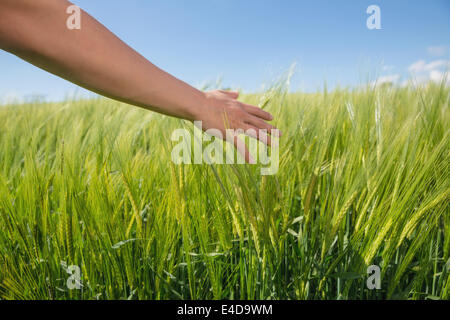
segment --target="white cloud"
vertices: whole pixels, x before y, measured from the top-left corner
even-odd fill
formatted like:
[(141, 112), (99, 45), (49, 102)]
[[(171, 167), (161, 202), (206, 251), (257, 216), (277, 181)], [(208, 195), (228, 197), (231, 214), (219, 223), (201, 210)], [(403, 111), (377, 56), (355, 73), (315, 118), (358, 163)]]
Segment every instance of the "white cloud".
[(430, 80), (431, 80), (437, 83), (445, 82), (446, 84), (450, 84), (450, 77), (448, 73), (444, 73), (440, 71), (436, 70), (432, 70), (430, 73)]
[(398, 74), (391, 74), (393, 75), (388, 75), (379, 77), (376, 81), (372, 82), (372, 85), (379, 86), (383, 85), (384, 84), (393, 84), (397, 83), (400, 78), (400, 75)]
[(431, 62), (428, 64), (427, 65), (428, 70), (432, 71), (433, 70), (437, 68), (450, 68), (450, 60), (438, 60)]
[(429, 63), (427, 63), (423, 60), (420, 60), (416, 62), (410, 65), (411, 66), (407, 69), (411, 72), (414, 73), (426, 72), (430, 72), (436, 69), (443, 68), (450, 68), (450, 60), (436, 60)]
[(412, 75), (415, 82), (419, 84), (424, 83), (429, 81), (433, 81), (437, 83), (444, 81), (449, 83), (448, 72), (450, 68), (450, 60), (439, 59), (441, 60), (435, 60), (428, 63), (424, 60), (417, 61), (410, 65), (408, 69)]
[(441, 46), (431, 46), (427, 48), (427, 50), (430, 55), (437, 56), (443, 56), (449, 52), (450, 51), (450, 47), (448, 46), (443, 45)]
[(424, 70), (426, 65), (426, 62), (424, 60), (420, 60), (416, 62), (415, 62), (409, 66), (408, 70), (411, 72), (420, 72)]

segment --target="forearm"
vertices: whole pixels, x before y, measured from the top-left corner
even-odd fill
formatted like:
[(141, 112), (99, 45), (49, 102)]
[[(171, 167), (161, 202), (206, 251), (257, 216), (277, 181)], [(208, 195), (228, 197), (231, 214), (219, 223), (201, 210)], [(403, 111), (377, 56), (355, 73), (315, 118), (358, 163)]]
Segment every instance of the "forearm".
[(65, 9), (72, 4), (64, 0), (0, 0), (0, 47), (43, 69), (97, 93), (128, 103), (169, 115), (191, 120), (204, 108), (206, 99), (204, 93), (175, 78), (155, 66), (127, 45), (85, 12), (82, 13), (80, 30), (71, 30), (66, 27), (67, 14)]

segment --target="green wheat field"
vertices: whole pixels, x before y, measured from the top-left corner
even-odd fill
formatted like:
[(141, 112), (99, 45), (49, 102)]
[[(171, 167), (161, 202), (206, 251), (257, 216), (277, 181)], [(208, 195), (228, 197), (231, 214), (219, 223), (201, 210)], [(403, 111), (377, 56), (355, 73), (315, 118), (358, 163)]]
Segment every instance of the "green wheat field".
[[(260, 165), (175, 165), (171, 160), (171, 150), (176, 143), (170, 139), (173, 130), (191, 124), (102, 98), (69, 100), (61, 103), (34, 102), (0, 106), (0, 299), (450, 299), (450, 109), (450, 88), (431, 83), (423, 87), (365, 87), (308, 93), (292, 93), (279, 84), (260, 94), (243, 95), (241, 100), (262, 106), (275, 115), (274, 123), (284, 132), (280, 142), (280, 166), (277, 175), (261, 176)], [(368, 268), (375, 264), (381, 268), (381, 289), (367, 288)], [(68, 288), (69, 266), (78, 266), (81, 274), (79, 289)]]

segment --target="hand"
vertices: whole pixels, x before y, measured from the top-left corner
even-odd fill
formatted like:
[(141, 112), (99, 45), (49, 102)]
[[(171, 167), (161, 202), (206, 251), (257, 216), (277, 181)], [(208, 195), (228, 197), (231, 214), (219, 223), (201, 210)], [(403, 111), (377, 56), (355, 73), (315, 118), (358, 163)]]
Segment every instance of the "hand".
[[(270, 134), (272, 129), (276, 130), (276, 128), (265, 121), (273, 120), (273, 116), (269, 113), (255, 106), (243, 103), (237, 100), (239, 93), (231, 91), (217, 90), (205, 93), (205, 105), (200, 109), (196, 117), (195, 121), (202, 121), (202, 130), (215, 129), (221, 131), (223, 140), (227, 140), (226, 129), (242, 130), (247, 134), (252, 137), (270, 146), (272, 142)], [(245, 143), (241, 142), (237, 135), (234, 135), (231, 141), (244, 158), (247, 163), (254, 163), (254, 162)], [(245, 132), (251, 128), (256, 132)], [(259, 130), (267, 130), (267, 133)]]

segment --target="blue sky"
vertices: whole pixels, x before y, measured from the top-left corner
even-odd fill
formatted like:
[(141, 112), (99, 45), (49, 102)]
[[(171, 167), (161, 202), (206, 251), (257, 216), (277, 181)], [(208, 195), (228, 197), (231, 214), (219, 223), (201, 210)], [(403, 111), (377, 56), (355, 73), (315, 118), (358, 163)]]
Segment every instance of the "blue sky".
[[(213, 82), (221, 76), (223, 86), (241, 88), (247, 91), (257, 91), (288, 69), (292, 63), (297, 62), (296, 73), (291, 83), (291, 89), (313, 91), (321, 88), (326, 80), (329, 87), (358, 85), (368, 79), (372, 81), (378, 77), (380, 81), (404, 81), (412, 72), (420, 82), (429, 79), (440, 80), (450, 64), (450, 0), (415, 1), (405, 0), (331, 0), (327, 1), (273, 0), (129, 0), (125, 1), (97, 0), (74, 0), (73, 2), (83, 8), (143, 55), (158, 66), (193, 85), (199, 86), (206, 82)], [(58, 100), (74, 93), (86, 94), (74, 85), (38, 69), (5, 52), (0, 51), (0, 99), (40, 95), (49, 100)], [(367, 6), (377, 4), (381, 10), (381, 30), (369, 30), (366, 26)]]

